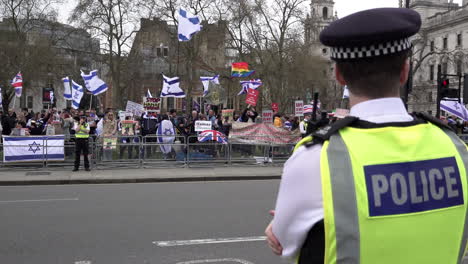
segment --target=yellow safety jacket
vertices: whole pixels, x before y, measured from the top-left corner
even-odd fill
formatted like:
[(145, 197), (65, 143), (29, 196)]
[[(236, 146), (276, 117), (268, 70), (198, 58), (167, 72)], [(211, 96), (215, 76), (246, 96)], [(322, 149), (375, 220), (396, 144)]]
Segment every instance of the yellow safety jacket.
[[(383, 126), (376, 125), (372, 128), (349, 126), (334, 131), (329, 128), (317, 133), (329, 136), (323, 143), (321, 155), (321, 175), (323, 198), (325, 234), (325, 264), (443, 264), (461, 263), (466, 250), (468, 234), (467, 215), (467, 201), (468, 197), (467, 182), (468, 153), (466, 145), (456, 135), (448, 129), (437, 126), (427, 121), (419, 120), (411, 125)], [(312, 141), (310, 137), (301, 141), (302, 145)]]
[(76, 138), (87, 139), (89, 138), (89, 126), (90, 125), (87, 124), (79, 126), (79, 130), (77, 132), (76, 130), (75, 136)]

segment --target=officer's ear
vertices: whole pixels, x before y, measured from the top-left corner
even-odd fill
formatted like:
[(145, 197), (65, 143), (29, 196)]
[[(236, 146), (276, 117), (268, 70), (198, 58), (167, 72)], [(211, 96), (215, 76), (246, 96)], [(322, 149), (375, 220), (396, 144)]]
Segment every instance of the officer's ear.
[(409, 77), (410, 64), (409, 59), (406, 59), (400, 72), (400, 85), (404, 85), (407, 81)]
[(336, 63), (335, 68), (335, 75), (336, 79), (339, 83), (339, 84), (343, 86), (347, 85), (347, 84), (342, 74), (339, 69), (338, 65)]

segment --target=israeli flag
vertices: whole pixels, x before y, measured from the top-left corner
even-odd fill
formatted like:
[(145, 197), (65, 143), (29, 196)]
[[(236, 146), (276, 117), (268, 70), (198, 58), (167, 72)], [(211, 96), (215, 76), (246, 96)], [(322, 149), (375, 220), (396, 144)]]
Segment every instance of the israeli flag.
[(347, 84), (344, 88), (343, 96), (342, 99), (350, 98), (349, 97), (349, 90), (347, 86)]
[(254, 79), (256, 80), (245, 81), (241, 81), (242, 88), (238, 95), (247, 94), (248, 88), (256, 90), (257, 89), (264, 84), (262, 82), (260, 79)]
[(153, 98), (151, 93), (149, 89), (147, 91), (146, 97), (151, 98)]
[(51, 104), (53, 104), (54, 100), (54, 93), (55, 92), (51, 91), (49, 96), (50, 98)]
[(440, 109), (445, 111), (464, 120), (464, 121), (468, 121), (468, 111), (465, 106), (457, 101), (452, 101), (442, 100), (440, 103)]
[(159, 126), (158, 127), (157, 131), (158, 141), (161, 145), (160, 146), (162, 153), (166, 154), (170, 153), (172, 149), (171, 144), (173, 144), (175, 140), (175, 135), (176, 135), (174, 126), (171, 121), (167, 120), (163, 120)]
[(70, 80), (69, 77), (66, 77), (62, 79), (62, 80), (64, 84), (64, 96), (65, 100), (72, 100), (72, 93), (70, 84)]
[(3, 136), (4, 155), (3, 159), (5, 163), (20, 162), (49, 160), (56, 161), (63, 161), (65, 157), (64, 154), (64, 143), (65, 137), (61, 134), (56, 136), (35, 136), (23, 137)]
[(180, 81), (179, 77), (176, 77), (170, 78), (163, 75), (163, 87), (161, 93), (161, 97), (169, 97), (184, 98), (186, 95), (184, 91), (180, 88)]
[(81, 75), (84, 81), (87, 90), (93, 93), (93, 95), (98, 95), (107, 91), (108, 87), (108, 85), (101, 79), (97, 76), (98, 72), (97, 70), (93, 70), (87, 75), (83, 72), (81, 72)]
[(200, 23), (200, 19), (196, 16), (191, 14), (185, 10), (181, 8), (179, 9), (178, 24), (178, 37), (179, 41), (190, 41), (193, 36), (194, 35), (202, 29), (202, 27)]
[(72, 107), (75, 109), (79, 109), (80, 103), (84, 93), (83, 87), (72, 80), (72, 100), (73, 98)]
[(203, 85), (204, 89), (203, 97), (207, 96), (209, 92), (209, 86), (210, 82), (211, 82), (218, 85), (220, 84), (219, 81), (219, 75), (217, 75), (213, 77), (200, 77), (200, 79)]

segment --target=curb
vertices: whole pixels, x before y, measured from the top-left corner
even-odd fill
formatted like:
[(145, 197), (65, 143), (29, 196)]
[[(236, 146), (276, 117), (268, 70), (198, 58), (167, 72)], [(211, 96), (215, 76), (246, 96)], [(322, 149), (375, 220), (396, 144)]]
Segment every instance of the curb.
[(91, 184), (112, 184), (135, 183), (165, 183), (188, 182), (205, 182), (228, 181), (243, 181), (266, 180), (276, 180), (281, 179), (281, 175), (270, 175), (268, 176), (224, 176), (202, 177), (177, 177), (155, 178), (125, 179), (78, 179), (64, 180), (60, 179), (56, 180), (46, 180), (4, 181), (0, 181), (0, 186), (11, 186), (34, 185), (68, 185)]

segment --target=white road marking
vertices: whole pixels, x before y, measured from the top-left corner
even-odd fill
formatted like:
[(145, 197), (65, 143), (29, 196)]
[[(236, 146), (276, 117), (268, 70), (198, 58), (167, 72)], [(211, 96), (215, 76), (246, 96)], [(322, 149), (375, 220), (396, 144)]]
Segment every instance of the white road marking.
[(258, 236), (254, 237), (249, 237), (227, 238), (222, 238), (208, 239), (186, 240), (164, 241), (153, 241), (153, 245), (154, 244), (160, 247), (184, 246), (195, 245), (210, 244), (233, 243), (248, 242), (261, 241), (265, 241), (267, 237), (263, 236)]
[(80, 261), (75, 261), (74, 264), (92, 264), (92, 262), (88, 260), (84, 260)]
[(0, 205), (2, 203), (18, 203), (35, 202), (46, 202), (63, 201), (77, 201), (80, 199), (76, 198), (62, 198), (58, 199), (46, 199), (28, 200), (10, 200), (0, 201)]
[(225, 262), (229, 262), (245, 264), (255, 264), (251, 262), (245, 260), (239, 259), (225, 258), (227, 259), (212, 259), (200, 260), (196, 260), (184, 262), (179, 262), (175, 264), (191, 264), (208, 263), (214, 263)]

